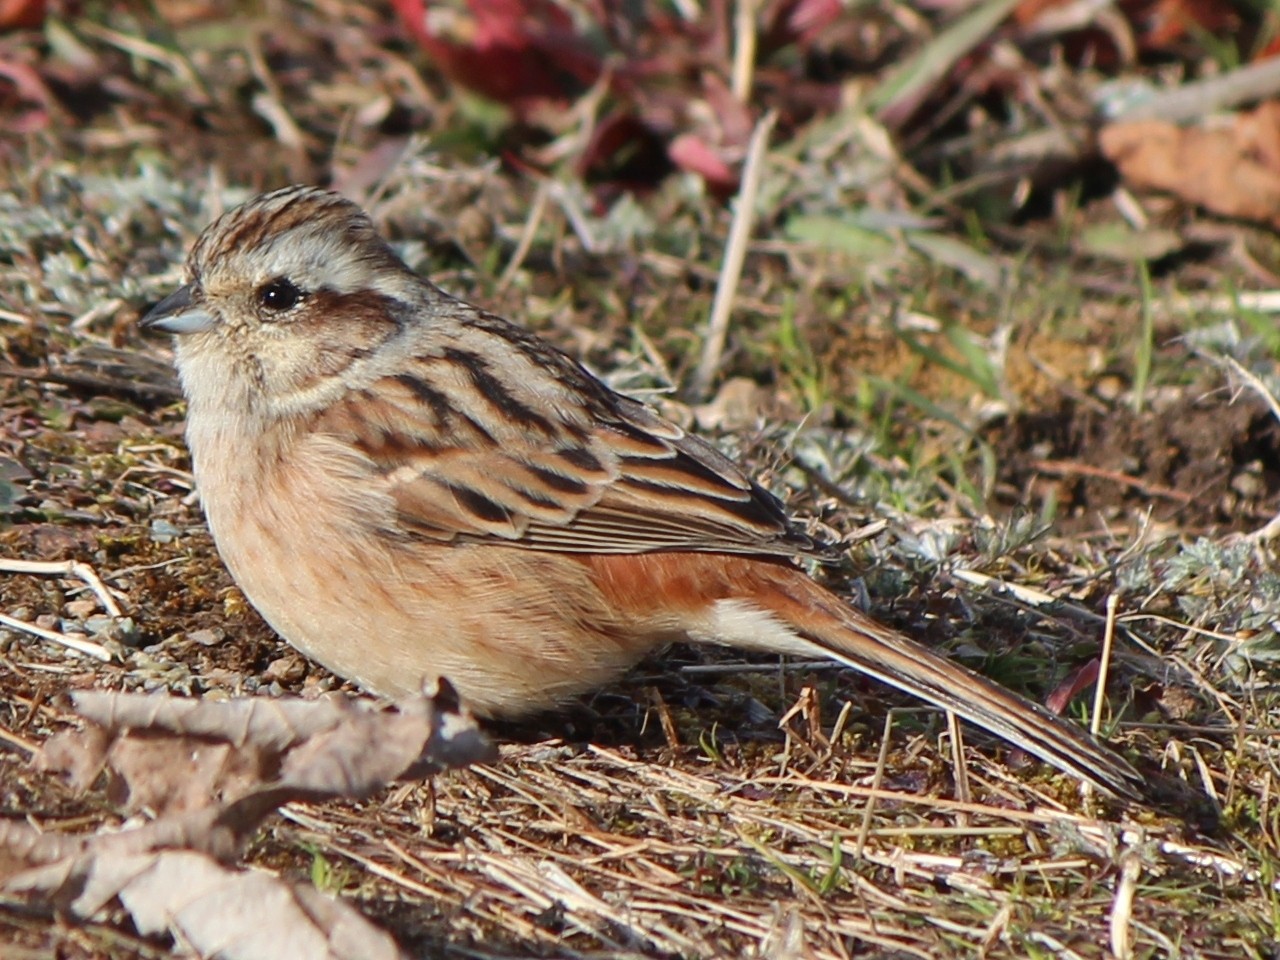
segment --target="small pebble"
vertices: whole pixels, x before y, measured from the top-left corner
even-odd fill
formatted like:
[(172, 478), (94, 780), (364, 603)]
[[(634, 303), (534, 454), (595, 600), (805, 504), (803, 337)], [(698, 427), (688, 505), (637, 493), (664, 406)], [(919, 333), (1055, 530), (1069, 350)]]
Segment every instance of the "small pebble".
[(219, 629), (201, 629), (186, 633), (187, 639), (202, 646), (210, 647), (220, 644), (225, 638), (225, 632)]
[(1253, 471), (1256, 462), (1248, 465), (1245, 472), (1236, 474), (1230, 481), (1230, 487), (1237, 493), (1246, 498), (1257, 498), (1263, 494), (1265, 487), (1265, 483), (1259, 473)]
[(80, 599), (67, 602), (64, 606), (64, 611), (66, 616), (74, 618), (81, 618), (89, 617), (97, 608), (97, 602), (92, 599)]
[(286, 682), (295, 681), (304, 676), (307, 668), (305, 663), (297, 656), (288, 655), (272, 661), (267, 667), (263, 674), (263, 679), (271, 681), (282, 681)]
[(114, 622), (111, 634), (112, 638), (127, 646), (137, 646), (142, 638), (132, 617), (124, 617)]
[(168, 543), (178, 538), (182, 531), (175, 524), (163, 519), (153, 519), (150, 526), (150, 533), (152, 540), (158, 543)]

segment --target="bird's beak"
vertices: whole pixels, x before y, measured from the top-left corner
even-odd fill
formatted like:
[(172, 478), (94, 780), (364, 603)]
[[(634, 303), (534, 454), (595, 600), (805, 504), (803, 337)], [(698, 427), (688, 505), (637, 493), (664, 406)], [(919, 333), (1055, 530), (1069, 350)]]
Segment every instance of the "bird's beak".
[(192, 284), (186, 284), (159, 302), (142, 318), (139, 325), (143, 330), (156, 330), (176, 334), (185, 334), (203, 331), (213, 327), (214, 317), (197, 300)]

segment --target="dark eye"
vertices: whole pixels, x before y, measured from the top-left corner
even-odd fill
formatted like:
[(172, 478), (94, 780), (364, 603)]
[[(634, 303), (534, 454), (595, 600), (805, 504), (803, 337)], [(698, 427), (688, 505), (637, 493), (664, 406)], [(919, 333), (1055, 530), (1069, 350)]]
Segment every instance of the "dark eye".
[(273, 312), (281, 312), (289, 310), (302, 300), (303, 294), (299, 288), (286, 278), (277, 278), (262, 285), (257, 292), (258, 303), (264, 308)]

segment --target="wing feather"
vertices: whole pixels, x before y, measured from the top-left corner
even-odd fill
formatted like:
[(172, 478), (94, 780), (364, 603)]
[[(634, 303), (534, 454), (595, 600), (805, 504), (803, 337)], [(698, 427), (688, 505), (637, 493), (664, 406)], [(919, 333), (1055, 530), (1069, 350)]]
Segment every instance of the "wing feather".
[(621, 554), (676, 550), (819, 556), (829, 548), (803, 533), (788, 519), (780, 502), (753, 481), (722, 453), (636, 401), (614, 393), (562, 354), (495, 318), (481, 315), (459, 344), (449, 344), (370, 384), (326, 410), (314, 429), (354, 445), (368, 459), (374, 479), (393, 500), (399, 533), (447, 542), (497, 541), (534, 550)]

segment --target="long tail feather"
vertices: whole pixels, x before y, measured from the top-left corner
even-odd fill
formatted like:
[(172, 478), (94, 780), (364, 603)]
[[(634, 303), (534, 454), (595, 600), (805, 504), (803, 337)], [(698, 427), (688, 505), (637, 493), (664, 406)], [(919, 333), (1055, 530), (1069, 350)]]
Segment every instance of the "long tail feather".
[[(946, 658), (850, 607), (797, 570), (794, 576), (775, 579), (771, 590), (755, 593), (750, 604), (740, 600), (721, 600), (718, 633), (732, 645), (836, 660), (883, 682), (953, 712), (1051, 764), (1107, 792), (1132, 800), (1142, 800), (1144, 779), (1128, 762), (1077, 726), (1041, 706)], [(759, 616), (767, 612), (774, 629)], [(783, 636), (776, 628), (784, 625)]]

